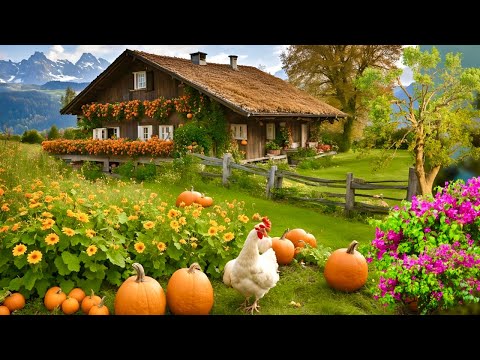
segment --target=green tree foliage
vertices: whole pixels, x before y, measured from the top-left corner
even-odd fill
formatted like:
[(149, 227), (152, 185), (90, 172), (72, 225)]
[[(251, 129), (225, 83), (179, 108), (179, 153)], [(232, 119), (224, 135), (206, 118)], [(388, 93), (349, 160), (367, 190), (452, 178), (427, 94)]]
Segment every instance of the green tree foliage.
[(29, 144), (41, 143), (44, 139), (38, 131), (34, 129), (30, 130), (28, 130), (23, 133), (21, 141), (23, 143), (31, 143)]
[(52, 125), (52, 126), (48, 132), (47, 136), (48, 140), (52, 140), (60, 138), (60, 134), (58, 128), (54, 125)]
[[(473, 119), (480, 114), (474, 103), (476, 92), (480, 90), (480, 68), (463, 68), (461, 64), (461, 53), (447, 53), (443, 62), (437, 48), (422, 52), (417, 46), (404, 49), (403, 63), (413, 70), (413, 93), (407, 91), (400, 81), (401, 70), (382, 71), (378, 69), (368, 69), (357, 83), (358, 87), (369, 94), (367, 103), (372, 126), (365, 133), (366, 137), (371, 139), (381, 137), (386, 138), (385, 147), (399, 148), (404, 143), (404, 139), (413, 134), (409, 147), (413, 154), (416, 173), (419, 179), (421, 194), (431, 194), (435, 178), (441, 168), (463, 159), (467, 156), (479, 157), (479, 150), (472, 147), (473, 134), (479, 123)], [(396, 98), (392, 91), (386, 91), (392, 84), (400, 89), (405, 95), (403, 99)], [(391, 136), (401, 127), (408, 129), (400, 140)]]
[(68, 105), (73, 99), (76, 95), (76, 93), (71, 87), (67, 87), (65, 91), (65, 95), (64, 96), (62, 95), (60, 99), (61, 105), (62, 103), (62, 108)]
[(324, 100), (348, 114), (347, 118), (344, 123), (343, 134), (343, 144), (339, 144), (342, 151), (346, 151), (350, 149), (353, 139), (353, 130), (357, 123), (362, 120), (364, 112), (361, 100), (365, 92), (357, 88), (355, 80), (361, 77), (366, 69), (370, 67), (382, 69), (389, 69), (394, 67), (401, 54), (401, 45), (293, 45), (280, 55), (284, 68), (291, 83), (315, 96)]

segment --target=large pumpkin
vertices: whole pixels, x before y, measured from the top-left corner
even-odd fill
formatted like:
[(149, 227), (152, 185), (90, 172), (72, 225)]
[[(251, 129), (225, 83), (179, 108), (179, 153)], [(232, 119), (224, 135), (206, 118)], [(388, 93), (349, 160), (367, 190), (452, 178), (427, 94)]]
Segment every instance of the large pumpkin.
[(289, 231), (288, 231), (285, 237), (293, 243), (294, 247), (298, 247), (300, 241), (304, 241), (305, 237), (306, 237), (307, 233), (304, 229), (298, 228), (296, 228)]
[(272, 247), (275, 252), (278, 264), (283, 265), (290, 264), (294, 257), (295, 253), (295, 248), (293, 244), (290, 240), (285, 237), (289, 230), (287, 228), (281, 237), (272, 237)]
[[(177, 207), (190, 205), (195, 202), (196, 202), (197, 199), (201, 197), (201, 193), (194, 190), (193, 185), (191, 189), (192, 190), (186, 190), (179, 194), (176, 201), (176, 205)], [(184, 205), (180, 204), (184, 203)]]
[(142, 264), (135, 263), (131, 266), (137, 271), (137, 276), (132, 276), (125, 280), (117, 291), (114, 302), (115, 315), (164, 315), (166, 308), (166, 297), (162, 287), (157, 280), (145, 275)]
[(64, 300), (65, 301), (67, 297), (67, 296), (61, 289), (60, 287), (56, 286), (54, 286), (47, 291), (44, 298), (44, 304), (46, 308), (50, 311), (54, 310), (56, 307), (60, 308)]
[(180, 315), (208, 315), (214, 304), (214, 295), (213, 288), (207, 276), (202, 272), (198, 263), (194, 263), (188, 268), (179, 269), (173, 273), (167, 285), (167, 303), (170, 310), (173, 314)]
[(363, 286), (366, 283), (368, 275), (368, 266), (366, 260), (363, 255), (356, 250), (358, 243), (355, 239), (348, 247), (335, 250), (328, 258), (324, 270), (324, 275), (327, 282), (334, 289), (347, 292), (351, 292), (356, 290)]
[(22, 309), (25, 305), (25, 298), (22, 294), (17, 292), (18, 293), (11, 293), (7, 296), (3, 302), (3, 305), (7, 307), (10, 311), (11, 312)]

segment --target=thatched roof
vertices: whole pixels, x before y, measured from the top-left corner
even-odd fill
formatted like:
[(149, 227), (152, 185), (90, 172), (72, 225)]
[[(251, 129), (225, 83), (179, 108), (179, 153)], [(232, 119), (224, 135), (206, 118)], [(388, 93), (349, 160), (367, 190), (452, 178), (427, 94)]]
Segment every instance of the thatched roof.
[(236, 71), (228, 64), (207, 63), (206, 65), (196, 65), (189, 59), (157, 55), (140, 51), (127, 50), (116, 60), (67, 106), (60, 113), (69, 113), (82, 97), (82, 93), (86, 92), (105, 76), (108, 71), (121, 57), (130, 55), (147, 63), (165, 72), (205, 94), (214, 98), (233, 110), (247, 116), (302, 116), (328, 118), (338, 118), (347, 116), (343, 112), (317, 99), (283, 80), (251, 66), (238, 65)]

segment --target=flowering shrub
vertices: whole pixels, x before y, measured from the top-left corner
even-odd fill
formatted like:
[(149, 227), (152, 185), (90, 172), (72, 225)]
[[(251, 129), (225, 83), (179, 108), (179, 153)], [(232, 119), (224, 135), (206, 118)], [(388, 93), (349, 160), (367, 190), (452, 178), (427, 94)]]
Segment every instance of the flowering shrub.
[(157, 136), (153, 136), (152, 138), (146, 141), (129, 141), (123, 138), (119, 139), (109, 139), (105, 140), (93, 139), (68, 140), (60, 139), (42, 142), (42, 147), (44, 151), (54, 154), (102, 155), (124, 155), (132, 157), (145, 156), (154, 156), (167, 157), (171, 155), (173, 150), (173, 142), (170, 140), (160, 140)]
[(179, 268), (198, 262), (210, 277), (219, 278), (227, 261), (237, 256), (251, 227), (261, 219), (259, 213), (251, 217), (244, 213), (245, 203), (236, 200), (220, 203), (210, 208), (203, 208), (197, 204), (180, 208), (174, 207), (176, 197), (164, 193), (162, 200), (157, 193), (142, 189), (136, 189), (123, 182), (116, 182), (115, 188), (103, 180), (91, 185), (81, 179), (65, 179), (60, 175), (54, 180), (26, 179), (16, 186), (8, 186), (0, 180), (0, 288), (19, 290), (24, 294), (43, 296), (48, 287), (59, 284), (66, 293), (75, 286), (98, 291), (104, 281), (118, 286), (130, 273), (130, 262), (141, 262), (149, 276), (156, 278), (170, 275)]
[(443, 188), (439, 188), (435, 197), (413, 198), (412, 203), (404, 202), (401, 208), (395, 207), (383, 221), (376, 220), (376, 235), (370, 246), (367, 261), (371, 262), (380, 273), (379, 283), (373, 295), (384, 304), (392, 306), (416, 300), (421, 314), (427, 314), (438, 310), (451, 308), (460, 304), (480, 302), (480, 178), (472, 178), (465, 183), (461, 180), (448, 184)]

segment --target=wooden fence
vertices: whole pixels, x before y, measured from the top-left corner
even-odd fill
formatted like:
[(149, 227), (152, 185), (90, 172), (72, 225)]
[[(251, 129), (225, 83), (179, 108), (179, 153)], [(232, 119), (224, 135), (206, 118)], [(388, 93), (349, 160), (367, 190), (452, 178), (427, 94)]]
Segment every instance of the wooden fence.
[[(271, 198), (276, 189), (281, 189), (283, 185), (283, 179), (288, 179), (291, 181), (300, 183), (311, 186), (316, 186), (345, 189), (345, 193), (340, 193), (322, 192), (320, 198), (300, 197), (289, 197), (292, 199), (343, 207), (347, 216), (351, 215), (352, 211), (363, 211), (375, 213), (388, 213), (389, 209), (388, 205), (382, 206), (356, 201), (356, 197), (372, 198), (376, 198), (382, 202), (384, 199), (401, 201), (405, 199), (411, 201), (412, 197), (418, 193), (418, 181), (414, 168), (410, 168), (408, 179), (404, 180), (390, 180), (368, 181), (354, 177), (353, 173), (346, 173), (346, 180), (339, 180), (325, 179), (301, 175), (294, 172), (283, 170), (279, 170), (276, 165), (271, 166), (269, 170), (250, 164), (238, 164), (233, 161), (231, 154), (225, 154), (223, 159), (205, 156), (200, 154), (191, 154), (201, 159), (203, 164), (207, 166), (222, 167), (222, 174), (217, 173), (201, 172), (201, 176), (222, 177), (222, 181), (223, 185), (228, 185), (233, 169), (235, 169), (266, 177), (266, 185), (265, 194), (267, 198)], [(384, 196), (356, 193), (356, 190), (379, 190), (382, 189), (405, 190), (407, 195), (403, 198), (397, 198)], [(328, 198), (336, 198), (336, 200), (332, 200)]]

